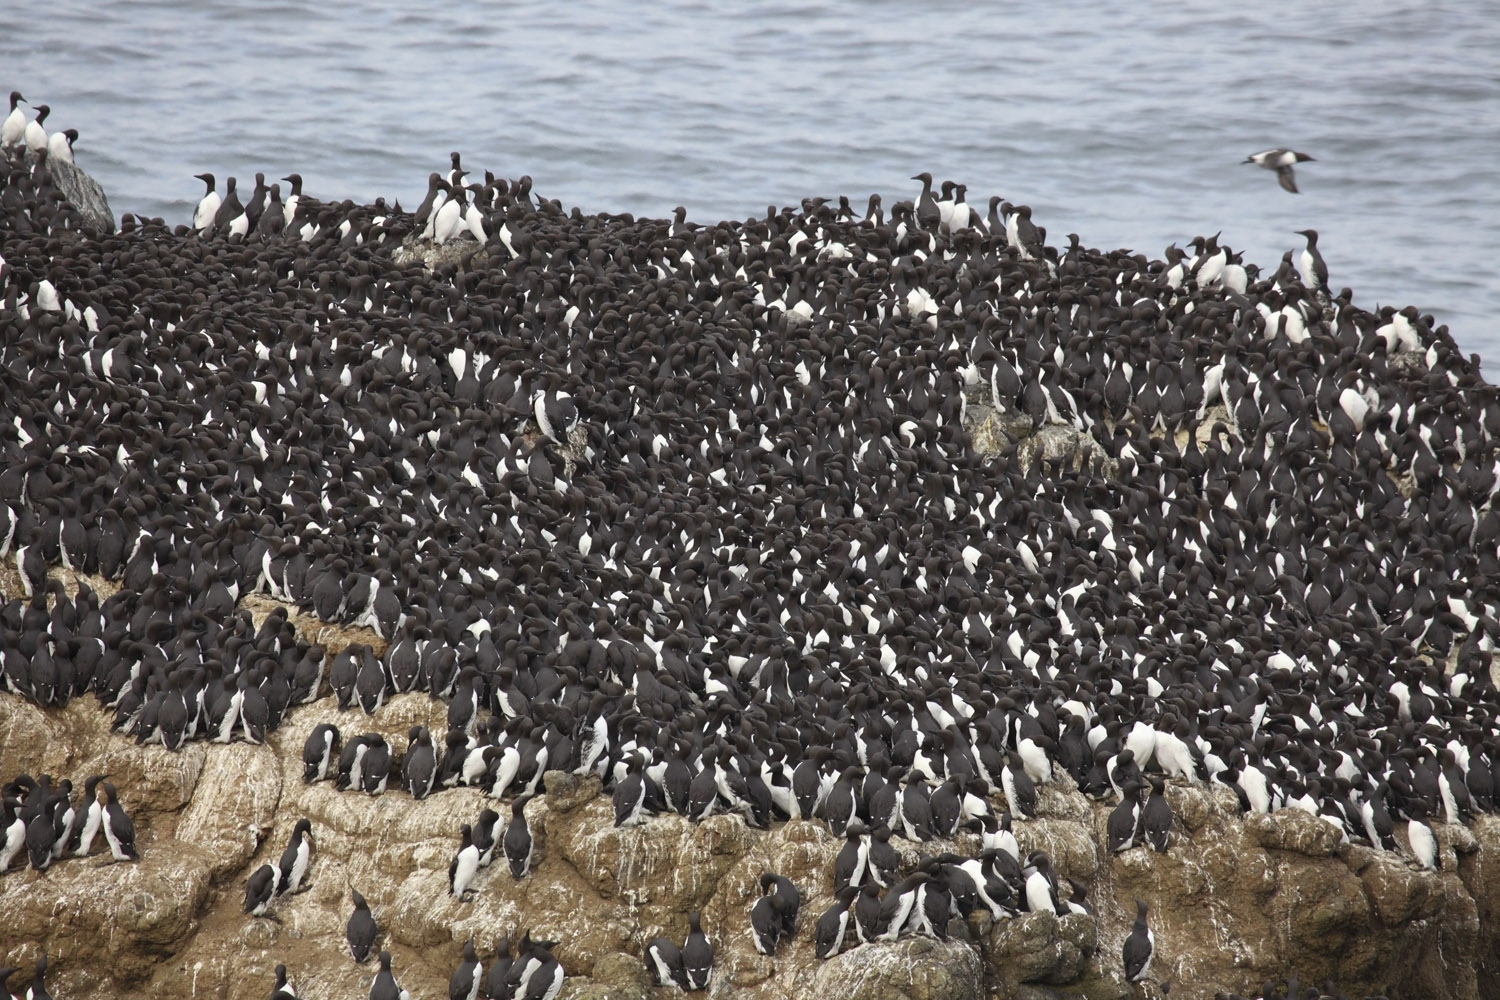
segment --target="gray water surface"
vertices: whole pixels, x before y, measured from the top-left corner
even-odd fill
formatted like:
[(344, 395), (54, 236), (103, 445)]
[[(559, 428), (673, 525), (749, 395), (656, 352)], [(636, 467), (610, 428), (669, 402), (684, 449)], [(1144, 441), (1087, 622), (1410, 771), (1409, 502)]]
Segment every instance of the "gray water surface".
[[(241, 4), (218, 0), (9, 0), (0, 30), (0, 86), (55, 108), (49, 126), (80, 129), (76, 161), (104, 184), (114, 209), (187, 222), (202, 186), (192, 175), (303, 174), (308, 194), (325, 199), (393, 197), (412, 208), (455, 148), (471, 171), (534, 176), (536, 192), (585, 209), (665, 216), (679, 203), (698, 221), (748, 217), (811, 195), (911, 197), (917, 171), (968, 183), (970, 201), (982, 206), (991, 193), (1031, 206), (1055, 245), (1073, 231), (1094, 247), (1127, 246), (1159, 257), (1167, 244), (1213, 233), (1266, 269), (1303, 242), (1294, 229), (1318, 228), (1334, 287), (1352, 286), (1361, 305), (1414, 303), (1449, 324), (1461, 347), (1500, 364), (1500, 18), (1492, 4), (1177, 4), (775, 3), (405, 3)], [(1272, 173), (1240, 163), (1252, 151), (1284, 144), (1317, 157), (1297, 169), (1300, 196), (1280, 191)]]

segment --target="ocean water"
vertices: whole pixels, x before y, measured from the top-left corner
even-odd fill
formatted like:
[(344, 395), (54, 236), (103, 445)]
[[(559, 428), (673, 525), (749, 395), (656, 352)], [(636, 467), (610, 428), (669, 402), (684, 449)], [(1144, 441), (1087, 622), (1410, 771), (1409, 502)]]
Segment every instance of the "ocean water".
[[(1055, 245), (1076, 231), (1089, 246), (1127, 246), (1158, 257), (1167, 245), (1222, 231), (1221, 241), (1267, 269), (1302, 242), (1293, 230), (1317, 228), (1334, 287), (1351, 286), (1362, 306), (1415, 304), (1447, 323), (1461, 346), (1500, 370), (1500, 26), (1491, 4), (1163, 4), (860, 2), (653, 3), (233, 3), (226, 0), (8, 0), (0, 40), (0, 86), (55, 108), (49, 126), (80, 129), (76, 161), (102, 182), (115, 209), (186, 222), (202, 187), (192, 174), (280, 177), (297, 170), (318, 199), (393, 197), (412, 208), (455, 148), (473, 172), (533, 176), (536, 192), (585, 209), (665, 216), (682, 204), (696, 221), (743, 218), (811, 196), (847, 195), (860, 208), (873, 190), (890, 202), (915, 194), (917, 171), (964, 182), (980, 211), (992, 193), (1030, 206)], [(1296, 170), (1302, 194), (1283, 193), (1271, 172), (1240, 163), (1251, 151), (1286, 145), (1316, 157)]]

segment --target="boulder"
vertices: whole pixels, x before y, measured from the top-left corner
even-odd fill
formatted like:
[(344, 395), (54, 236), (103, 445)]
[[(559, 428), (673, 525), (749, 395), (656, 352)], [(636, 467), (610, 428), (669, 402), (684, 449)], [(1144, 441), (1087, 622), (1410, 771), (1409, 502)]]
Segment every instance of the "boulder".
[(993, 976), (1013, 988), (1024, 983), (1065, 985), (1077, 982), (1084, 974), (1088, 962), (1098, 948), (1097, 928), (1092, 915), (1070, 914), (1060, 917), (1044, 912), (1033, 912), (997, 922), (992, 928), (984, 945), (985, 962)]
[(895, 942), (869, 944), (844, 952), (821, 964), (812, 978), (812, 988), (807, 995), (848, 1000), (979, 1000), (984, 996), (982, 962), (972, 946), (961, 942), (941, 942), (928, 938), (912, 938)]
[(1287, 808), (1268, 815), (1252, 815), (1244, 821), (1261, 846), (1268, 849), (1289, 851), (1310, 857), (1329, 857), (1337, 851), (1341, 838), (1341, 831), (1330, 823), (1301, 809)]
[(111, 234), (115, 232), (116, 224), (102, 186), (85, 171), (72, 164), (49, 159), (47, 166), (55, 186), (92, 227), (102, 234)]

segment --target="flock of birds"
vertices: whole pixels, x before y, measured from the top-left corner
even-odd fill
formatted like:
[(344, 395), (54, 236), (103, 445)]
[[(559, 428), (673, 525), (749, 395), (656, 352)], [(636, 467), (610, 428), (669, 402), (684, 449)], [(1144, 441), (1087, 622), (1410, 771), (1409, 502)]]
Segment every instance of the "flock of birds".
[(36, 116), (29, 119), (20, 107), (26, 101), (18, 91), (12, 91), (9, 96), (9, 111), (4, 120), (0, 122), (0, 149), (23, 149), (35, 155), (44, 155), (57, 162), (73, 163), (72, 147), (79, 135), (76, 129), (66, 129), (48, 134), (44, 125), (52, 109), (45, 104), (36, 105)]
[[(1498, 397), (1443, 329), (1413, 308), (1365, 310), (1330, 285), (1315, 233), (1266, 274), (1211, 236), (1160, 258), (1051, 244), (1025, 208), (994, 197), (984, 218), (951, 181), (859, 216), (844, 197), (711, 226), (564, 210), (520, 180), (468, 184), (457, 153), (418, 210), (317, 201), (292, 184), (205, 195), (188, 226), (126, 215), (120, 234), (94, 238), (61, 224), (45, 158), (9, 151), (0, 198), (7, 238), (0, 277), (0, 558), (13, 558), (24, 592), (0, 606), (0, 686), (46, 707), (91, 694), (138, 743), (263, 741), (295, 707), (334, 692), (342, 707), (373, 713), (394, 692), (425, 691), (447, 703), (446, 734), (414, 729), (402, 754), (381, 737), (318, 727), (303, 753), (308, 777), (378, 795), (393, 777), (415, 798), (464, 784), (515, 801), (501, 846), (517, 878), (530, 869), (507, 842), (548, 770), (602, 778), (621, 826), (730, 812), (753, 826), (816, 817), (841, 839), (836, 906), (816, 922), (818, 954), (914, 932), (942, 937), (952, 916), (1086, 909), (1085, 888), (1058, 877), (1044, 853), (1021, 854), (1009, 824), (1035, 814), (1038, 785), (1068, 781), (1113, 807), (1109, 848), (1169, 850), (1173, 821), (1164, 782), (1222, 785), (1250, 812), (1305, 809), (1349, 840), (1394, 852), (1400, 829), (1418, 865), (1443, 863), (1433, 826), (1494, 809), (1500, 770), (1500, 705), (1489, 671), (1496, 637)], [(5, 786), (6, 829), (67, 855), (71, 787), (27, 779)], [(252, 593), (380, 637), (325, 658), (279, 610), (256, 628), (237, 602)], [(977, 451), (972, 431), (990, 417), (1072, 436), (1069, 454)], [(798, 891), (771, 872), (747, 919), (764, 953), (796, 929)], [(707, 939), (696, 922), (686, 941), (652, 940), (644, 958), (656, 980), (697, 988)], [(550, 998), (562, 980), (548, 944), (527, 940), (497, 997)], [(938, 854), (906, 873), (891, 867), (889, 838), (946, 838), (965, 826), (983, 837), (979, 856)], [(495, 845), (498, 813), (462, 830), (449, 887), (461, 901)], [(250, 876), (245, 911), (263, 917), (307, 869), (294, 857)], [(1143, 905), (1122, 957), (1132, 982), (1146, 976), (1152, 948)], [(426, 240), (467, 248), (446, 264), (394, 263), (393, 248)], [(108, 597), (81, 581), (71, 597), (50, 566), (110, 581)], [(112, 786), (90, 780), (87, 811), (118, 808)], [(1291, 150), (1254, 161), (1291, 182)], [(380, 997), (398, 995), (384, 958)]]

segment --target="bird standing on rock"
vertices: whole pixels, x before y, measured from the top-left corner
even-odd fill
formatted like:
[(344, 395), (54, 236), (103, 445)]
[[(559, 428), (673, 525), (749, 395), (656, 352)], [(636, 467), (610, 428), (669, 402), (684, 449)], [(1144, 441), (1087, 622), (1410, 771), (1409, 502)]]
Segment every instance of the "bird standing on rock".
[(377, 925), (365, 899), (358, 891), (351, 889), (351, 896), (355, 907), (346, 925), (346, 941), (351, 955), (356, 963), (363, 964), (369, 960), (378, 934)]
[(789, 879), (783, 876), (768, 872), (761, 875), (760, 882), (763, 893), (769, 893), (782, 902), (782, 932), (785, 937), (792, 937), (795, 933), (801, 898), (800, 893)]
[(304, 765), (303, 779), (305, 784), (324, 780), (327, 777), (334, 750), (339, 741), (339, 732), (336, 726), (325, 723), (314, 726), (305, 743), (302, 757)]
[(28, 119), (18, 106), (25, 101), (20, 92), (14, 91), (9, 94), (9, 112), (6, 118), (0, 124), (0, 147), (8, 147), (16, 145), (23, 141)]
[(279, 874), (274, 866), (268, 863), (262, 865), (253, 872), (247, 882), (243, 912), (253, 917), (264, 917), (274, 921), (279, 919), (269, 912), (269, 906), (275, 897)]
[(474, 941), (472, 937), (464, 943), (463, 960), (450, 977), (449, 990), (449, 1000), (477, 1000), (482, 980), (483, 970), (474, 947)]
[(310, 821), (304, 817), (296, 823), (290, 843), (282, 855), (279, 866), (279, 879), (275, 894), (280, 895), (296, 893), (304, 890), (308, 885), (305, 880), (310, 862), (313, 844)]
[(1152, 774), (1148, 776), (1152, 790), (1141, 810), (1140, 819), (1141, 829), (1147, 844), (1154, 850), (1160, 853), (1165, 853), (1168, 847), (1172, 820), (1172, 812), (1164, 793), (1164, 780), (1158, 775)]
[(368, 1000), (409, 1000), (409, 992), (399, 987), (392, 971), (392, 957), (389, 951), (381, 951), (379, 955), (380, 968), (372, 983)]
[(670, 939), (658, 937), (648, 943), (645, 953), (645, 964), (655, 986), (666, 986), (671, 985), (683, 989), (688, 987), (680, 949)]
[(1318, 231), (1310, 228), (1296, 232), (1307, 240), (1306, 248), (1300, 253), (1298, 261), (1304, 284), (1310, 290), (1321, 293), (1326, 297), (1328, 293), (1328, 271), (1327, 266), (1318, 248)]
[(702, 930), (700, 913), (692, 910), (689, 914), (689, 933), (681, 950), (686, 980), (685, 988), (691, 991), (707, 989), (714, 959), (714, 949), (710, 940)]
[(52, 134), (49, 139), (47, 147), (49, 162), (54, 164), (59, 163), (73, 164), (73, 145), (77, 140), (79, 134), (76, 129), (69, 128)]
[(815, 927), (815, 953), (818, 958), (825, 959), (833, 957), (842, 950), (852, 913), (852, 905), (861, 892), (860, 887), (849, 885), (836, 891), (836, 900), (819, 918)]
[(750, 920), (753, 944), (758, 953), (769, 956), (774, 954), (783, 932), (785, 903), (780, 897), (768, 894), (757, 898), (750, 911)]
[(1135, 983), (1144, 979), (1148, 972), (1154, 951), (1154, 936), (1147, 924), (1148, 903), (1140, 900), (1136, 900), (1137, 915), (1131, 932), (1122, 946), (1122, 959), (1127, 982)]
[(1140, 782), (1128, 780), (1122, 787), (1122, 800), (1110, 813), (1107, 823), (1108, 849), (1113, 853), (1119, 853), (1135, 847), (1136, 837), (1140, 827), (1142, 807)]
[(44, 152), (48, 147), (48, 135), (43, 125), (50, 112), (50, 108), (47, 104), (36, 105), (37, 116), (25, 124), (24, 139), (27, 150), (33, 154)]
[(450, 894), (461, 902), (465, 901), (473, 880), (480, 866), (480, 849), (473, 843), (472, 828), (469, 824), (463, 824), (460, 829), (461, 845), (451, 862), (449, 870)]
[(533, 840), (524, 812), (525, 805), (530, 800), (530, 796), (520, 796), (512, 803), (512, 819), (503, 836), (502, 844), (512, 876), (519, 880), (529, 874), (532, 862)]
[(104, 782), (100, 791), (104, 800), (103, 831), (115, 862), (139, 860), (140, 856), (135, 846), (135, 832), (133, 824), (118, 801), (116, 789), (110, 782)]

